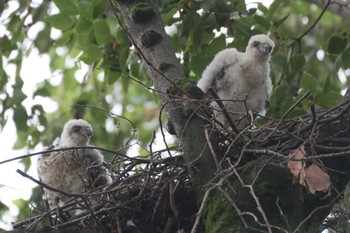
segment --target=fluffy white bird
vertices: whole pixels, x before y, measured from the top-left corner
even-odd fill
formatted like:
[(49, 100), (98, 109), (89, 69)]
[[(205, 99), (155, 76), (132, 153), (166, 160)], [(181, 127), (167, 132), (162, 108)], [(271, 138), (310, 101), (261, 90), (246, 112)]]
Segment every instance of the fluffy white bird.
[[(215, 56), (213, 60), (206, 68), (202, 74), (202, 78), (198, 81), (197, 86), (207, 93), (210, 86), (214, 88), (229, 114), (231, 118), (239, 129), (246, 127), (249, 123), (247, 116), (249, 110), (255, 114), (264, 114), (268, 103), (268, 96), (272, 88), (270, 77), (270, 69), (269, 60), (274, 47), (274, 42), (266, 35), (261, 34), (251, 37), (244, 53), (238, 51), (234, 48), (230, 48), (222, 50)], [(212, 101), (211, 105), (214, 106), (216, 118), (227, 127), (228, 124), (227, 119), (219, 109), (215, 101)]]
[[(38, 175), (41, 181), (49, 186), (67, 193), (76, 194), (84, 193), (99, 186), (110, 183), (112, 178), (107, 174), (106, 169), (102, 164), (103, 162), (103, 156), (96, 150), (88, 148), (80, 148), (82, 149), (61, 150), (50, 153), (46, 153), (39, 157), (37, 167)], [(79, 119), (80, 120), (71, 120), (66, 123), (63, 129), (58, 145), (53, 148), (56, 149), (62, 149), (72, 147), (80, 147), (89, 146), (89, 140), (92, 135), (92, 128), (90, 124), (83, 120)], [(43, 198), (47, 201), (50, 209), (54, 208), (60, 203), (65, 203), (70, 197), (64, 195), (44, 188), (44, 194)], [(74, 211), (70, 213), (75, 215), (79, 211)]]

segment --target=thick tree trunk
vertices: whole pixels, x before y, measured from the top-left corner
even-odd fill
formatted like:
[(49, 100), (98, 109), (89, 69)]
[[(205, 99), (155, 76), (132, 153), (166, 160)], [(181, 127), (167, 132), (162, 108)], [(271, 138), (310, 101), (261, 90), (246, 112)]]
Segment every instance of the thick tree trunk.
[[(210, 150), (206, 142), (205, 130), (205, 126), (208, 122), (194, 114), (187, 106), (191, 100), (186, 96), (187, 90), (177, 81), (182, 80), (190, 81), (185, 77), (178, 59), (176, 57), (162, 23), (157, 7), (153, 1), (118, 1), (121, 11), (126, 23), (126, 30), (132, 42), (137, 49), (145, 65), (149, 77), (154, 84), (154, 88), (157, 92), (168, 114), (168, 118), (172, 125), (176, 134), (180, 139), (184, 157), (189, 166), (191, 173), (195, 179), (193, 180), (197, 187), (201, 187), (212, 178), (216, 168), (211, 155)], [(168, 95), (169, 88), (178, 89), (178, 96)], [(214, 138), (213, 133), (210, 133), (210, 137)]]

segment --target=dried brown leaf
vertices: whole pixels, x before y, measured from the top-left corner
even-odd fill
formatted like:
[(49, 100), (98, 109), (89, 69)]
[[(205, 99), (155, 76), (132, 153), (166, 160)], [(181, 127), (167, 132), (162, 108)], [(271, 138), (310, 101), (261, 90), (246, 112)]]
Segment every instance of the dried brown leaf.
[(313, 195), (316, 191), (328, 192), (330, 185), (330, 178), (328, 174), (323, 171), (320, 167), (315, 164), (311, 164), (309, 167), (305, 168), (305, 176), (306, 186)]
[[(287, 165), (288, 168), (293, 175), (293, 184), (296, 183), (298, 183), (305, 186), (305, 162), (301, 160), (305, 157), (305, 151), (304, 146), (301, 147), (289, 153), (288, 157), (289, 159)], [(297, 160), (299, 161), (294, 161)]]

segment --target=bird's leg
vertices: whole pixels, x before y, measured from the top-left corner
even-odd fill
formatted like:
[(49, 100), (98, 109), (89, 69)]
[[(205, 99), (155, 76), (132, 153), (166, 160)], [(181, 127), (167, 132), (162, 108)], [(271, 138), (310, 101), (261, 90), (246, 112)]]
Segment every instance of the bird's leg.
[(226, 118), (231, 127), (232, 130), (238, 135), (239, 135), (239, 131), (225, 108), (224, 104), (221, 101), (219, 97), (213, 88), (214, 87), (209, 87), (209, 89), (208, 90), (215, 100), (219, 107), (222, 112)]
[(70, 219), (70, 215), (66, 212), (63, 211), (62, 206), (63, 208), (63, 203), (59, 197), (57, 197), (55, 198), (56, 212), (56, 216), (57, 214), (56, 218), (57, 220), (56, 225), (58, 222), (62, 223), (68, 221)]

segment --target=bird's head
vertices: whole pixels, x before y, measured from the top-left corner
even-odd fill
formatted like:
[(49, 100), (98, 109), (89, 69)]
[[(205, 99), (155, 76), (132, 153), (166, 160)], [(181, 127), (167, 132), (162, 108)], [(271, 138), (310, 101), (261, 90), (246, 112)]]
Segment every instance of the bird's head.
[(257, 58), (264, 59), (268, 59), (270, 56), (272, 52), (275, 45), (273, 41), (266, 35), (262, 34), (258, 34), (260, 35), (254, 35), (249, 41), (248, 45), (246, 49), (246, 53), (250, 54)]
[(74, 119), (67, 122), (64, 127), (61, 136), (59, 146), (68, 147), (81, 146), (85, 146), (88, 144), (89, 140), (92, 135), (92, 128), (90, 124), (85, 121), (81, 119), (75, 120), (77, 119)]

